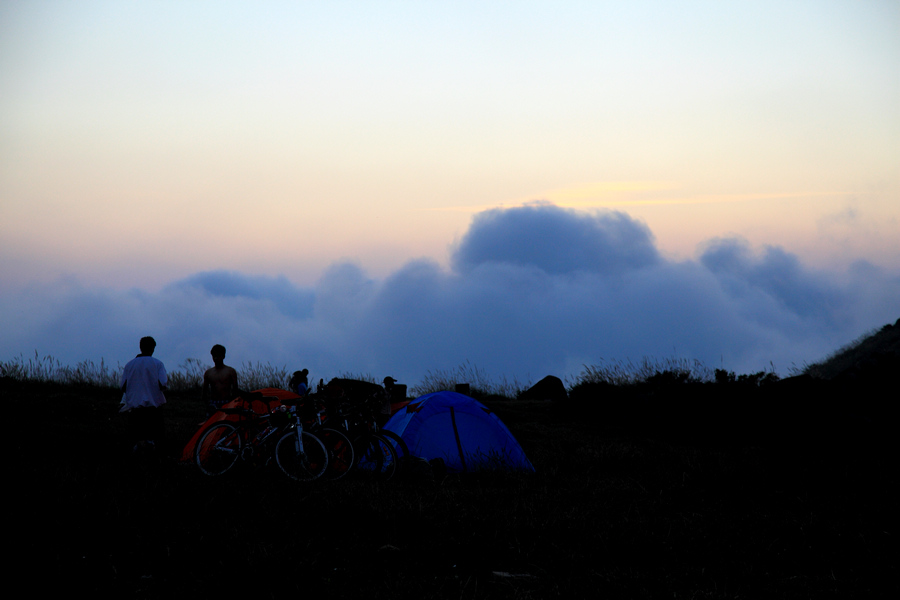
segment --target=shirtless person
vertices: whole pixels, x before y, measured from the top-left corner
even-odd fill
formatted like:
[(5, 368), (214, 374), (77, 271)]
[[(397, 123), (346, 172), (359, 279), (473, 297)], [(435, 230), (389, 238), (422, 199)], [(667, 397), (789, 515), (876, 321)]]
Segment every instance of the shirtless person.
[(215, 344), (210, 351), (215, 366), (205, 371), (202, 392), (202, 399), (208, 406), (208, 415), (212, 415), (215, 411), (225, 403), (235, 398), (239, 392), (238, 388), (237, 373), (233, 368), (224, 364), (226, 350), (223, 345)]

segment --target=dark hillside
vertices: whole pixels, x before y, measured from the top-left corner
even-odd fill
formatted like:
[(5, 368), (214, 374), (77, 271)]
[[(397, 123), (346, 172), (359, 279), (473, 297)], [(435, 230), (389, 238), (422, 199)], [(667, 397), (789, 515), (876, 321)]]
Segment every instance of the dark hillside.
[(383, 484), (352, 480), (303, 486), (269, 467), (245, 468), (214, 479), (172, 459), (191, 435), (204, 410), (195, 394), (169, 395), (167, 457), (160, 461), (137, 461), (129, 451), (115, 390), (0, 380), (0, 400), (20, 416), (11, 437), (12, 573), (33, 592), (117, 598), (201, 598), (217, 596), (356, 598), (730, 598), (891, 597), (900, 591), (895, 553), (898, 469), (879, 436), (833, 435), (838, 422), (799, 410), (791, 381), (760, 384), (759, 377), (704, 385), (665, 376), (641, 386), (580, 391), (570, 403), (490, 398), (484, 401), (503, 418), (538, 470), (534, 475), (499, 473), (404, 479)]
[(870, 423), (885, 426), (892, 422), (896, 412), (897, 392), (897, 381), (900, 376), (900, 319), (893, 324), (889, 324), (839, 350), (821, 362), (811, 365), (805, 371), (805, 377), (820, 383), (822, 389), (821, 398), (837, 408), (852, 420), (861, 419)]
[(893, 325), (888, 324), (876, 331), (859, 338), (822, 361), (808, 366), (803, 373), (819, 379), (849, 378), (862, 380), (869, 377), (881, 378), (885, 375), (894, 376), (900, 374), (900, 318)]
[(826, 360), (810, 366), (800, 375), (781, 380), (771, 372), (742, 375), (716, 370), (714, 381), (699, 380), (683, 369), (660, 370), (639, 380), (617, 385), (604, 381), (581, 382), (573, 387), (566, 402), (561, 403), (573, 414), (589, 415), (591, 419), (614, 431), (641, 432), (694, 444), (744, 444), (764, 440), (781, 443), (806, 443), (810, 437), (817, 438), (815, 446), (834, 435), (850, 444), (863, 437), (868, 444), (886, 440), (886, 429), (895, 411), (897, 380), (900, 375), (900, 324), (898, 320), (836, 352)]

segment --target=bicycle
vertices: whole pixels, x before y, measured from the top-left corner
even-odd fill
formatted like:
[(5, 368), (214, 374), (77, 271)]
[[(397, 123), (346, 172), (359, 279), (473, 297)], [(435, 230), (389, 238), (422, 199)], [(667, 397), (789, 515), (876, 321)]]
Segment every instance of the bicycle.
[(397, 471), (399, 460), (393, 445), (388, 439), (376, 431), (377, 426), (374, 425), (374, 418), (371, 414), (371, 404), (365, 402), (351, 406), (346, 404), (340, 415), (345, 434), (351, 441), (357, 456), (356, 462), (354, 467), (363, 477), (385, 481), (391, 479)]
[[(274, 456), (277, 465), (287, 476), (300, 481), (310, 481), (323, 476), (328, 463), (328, 453), (322, 441), (312, 434), (304, 430), (295, 410), (284, 407), (262, 414), (240, 407), (218, 409), (225, 413), (239, 416), (239, 421), (221, 421), (209, 427), (199, 440), (195, 448), (195, 461), (202, 473), (211, 476), (218, 476), (227, 472), (240, 460), (268, 464)], [(253, 396), (249, 400), (260, 399), (270, 406), (270, 401), (260, 396)]]
[(329, 480), (338, 480), (347, 475), (354, 467), (356, 460), (356, 454), (352, 442), (340, 428), (335, 428), (329, 425), (329, 414), (335, 412), (334, 409), (328, 410), (324, 402), (316, 400), (316, 412), (314, 418), (308, 418), (304, 424), (310, 432), (321, 440), (327, 449), (329, 456), (328, 466), (323, 478)]
[[(393, 432), (378, 429), (376, 416), (383, 406), (383, 391), (373, 393), (357, 389), (355, 394), (347, 392), (354, 389), (347, 384), (355, 384), (360, 382), (332, 380), (327, 387), (320, 382), (318, 395), (329, 423), (335, 421), (341, 424), (331, 428), (339, 431), (344, 439), (349, 439), (355, 456), (353, 464), (353, 468), (360, 476), (373, 479), (387, 480), (393, 477), (401, 465), (400, 457), (409, 456), (409, 451), (404, 441)], [(364, 384), (364, 388), (380, 387), (373, 384)]]

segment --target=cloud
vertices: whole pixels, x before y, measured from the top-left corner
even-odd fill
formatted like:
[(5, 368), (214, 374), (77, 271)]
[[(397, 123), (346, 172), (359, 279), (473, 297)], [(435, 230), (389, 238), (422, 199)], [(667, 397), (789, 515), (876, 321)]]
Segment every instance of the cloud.
[(797, 257), (778, 247), (766, 246), (757, 256), (746, 241), (738, 238), (712, 240), (707, 243), (699, 262), (718, 278), (725, 291), (735, 300), (746, 304), (752, 312), (764, 309), (771, 303), (777, 304), (769, 310), (782, 310), (785, 314), (804, 320), (810, 319), (833, 327), (841, 316), (841, 307), (846, 306), (849, 299), (845, 291), (823, 274), (818, 274), (804, 268)]
[(244, 298), (269, 301), (284, 315), (300, 319), (312, 317), (315, 299), (314, 291), (307, 289), (298, 289), (283, 276), (275, 278), (258, 276), (253, 277), (227, 271), (210, 271), (196, 274), (169, 285), (169, 291), (187, 291), (193, 289), (203, 292), (211, 297), (232, 298)]
[(314, 286), (300, 287), (283, 278), (217, 271), (198, 273), (155, 292), (85, 287), (68, 279), (0, 295), (0, 360), (39, 350), (70, 364), (85, 359), (124, 363), (137, 352), (138, 338), (152, 334), (158, 342), (157, 354), (172, 368), (188, 358), (206, 358), (213, 343), (225, 344), (231, 364), (260, 361), (290, 368), (308, 367), (314, 378), (347, 374), (391, 375), (413, 384), (429, 370), (451, 369), (467, 361), (495, 375), (533, 381), (549, 373), (562, 376), (578, 374), (583, 365), (612, 359), (688, 358), (742, 372), (762, 370), (772, 362), (784, 374), (791, 365), (816, 360), (869, 329), (896, 320), (900, 275), (860, 262), (844, 274), (809, 270), (793, 255), (778, 247), (754, 248), (739, 238), (707, 241), (696, 260), (675, 262), (662, 259), (646, 226), (622, 213), (582, 213), (542, 204), (479, 214), (454, 249), (450, 270), (428, 260), (413, 260), (383, 279), (373, 279), (355, 264), (335, 263)]
[(601, 273), (618, 273), (655, 264), (660, 260), (649, 228), (623, 213), (610, 211), (596, 214), (584, 214), (543, 203), (516, 208), (491, 210), (476, 215), (469, 230), (459, 243), (452, 260), (456, 269), (466, 272), (479, 265), (490, 262), (534, 266), (552, 274), (570, 273), (578, 270)]

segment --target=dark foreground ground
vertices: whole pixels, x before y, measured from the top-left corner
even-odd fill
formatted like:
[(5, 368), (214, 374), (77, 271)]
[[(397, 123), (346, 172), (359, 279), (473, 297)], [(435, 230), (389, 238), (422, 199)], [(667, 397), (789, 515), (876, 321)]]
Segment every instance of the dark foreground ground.
[[(480, 474), (432, 480), (425, 476), (381, 484), (348, 481), (314, 485), (298, 485), (274, 469), (244, 469), (220, 478), (206, 478), (192, 466), (136, 461), (128, 451), (116, 391), (0, 381), (7, 424), (13, 424), (11, 507), (7, 512), (10, 584), (23, 582), (33, 596), (59, 591), (73, 597), (170, 598), (215, 596), (265, 598), (750, 598), (897, 597), (897, 470), (884, 424), (855, 414), (806, 419), (807, 411), (737, 405), (712, 416), (704, 407), (678, 411), (663, 391), (639, 398), (598, 388), (566, 404), (487, 398), (520, 441), (538, 471), (532, 475)], [(203, 414), (196, 396), (170, 394), (168, 455), (176, 456)]]

